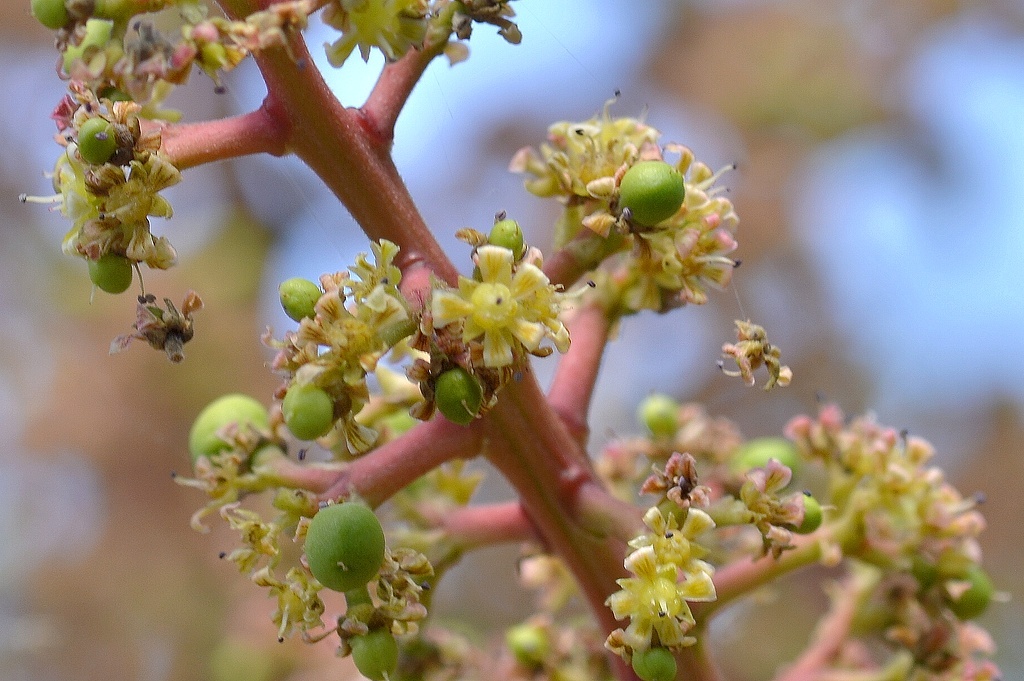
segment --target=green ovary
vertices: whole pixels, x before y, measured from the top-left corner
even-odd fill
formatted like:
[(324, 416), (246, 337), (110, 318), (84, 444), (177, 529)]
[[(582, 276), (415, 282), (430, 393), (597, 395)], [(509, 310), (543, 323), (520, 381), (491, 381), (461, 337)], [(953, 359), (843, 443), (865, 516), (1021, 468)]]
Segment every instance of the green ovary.
[(471, 301), (473, 308), (472, 319), (478, 326), (486, 331), (491, 331), (507, 327), (515, 317), (519, 307), (517, 302), (513, 297), (509, 288), (503, 284), (497, 283), (481, 283), (471, 295)]

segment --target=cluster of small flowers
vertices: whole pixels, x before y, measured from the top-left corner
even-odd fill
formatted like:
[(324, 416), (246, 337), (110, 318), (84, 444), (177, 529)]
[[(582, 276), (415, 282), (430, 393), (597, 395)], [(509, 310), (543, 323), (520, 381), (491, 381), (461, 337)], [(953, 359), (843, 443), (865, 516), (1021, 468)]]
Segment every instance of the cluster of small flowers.
[(176, 262), (176, 252), (165, 237), (153, 237), (149, 217), (170, 217), (172, 209), (159, 192), (178, 183), (181, 178), (179, 171), (159, 154), (160, 136), (158, 131), (143, 131), (139, 118), (141, 107), (133, 102), (97, 99), (93, 91), (73, 82), (68, 93), (54, 112), (53, 117), (60, 132), (56, 138), (66, 149), (58, 159), (52, 177), (56, 195), (50, 198), (22, 197), (25, 201), (56, 203), (73, 224), (63, 240), (64, 252), (96, 262), (108, 254), (164, 270)]
[[(970, 621), (982, 613), (994, 596), (992, 583), (981, 568), (977, 536), (985, 526), (975, 498), (965, 498), (945, 481), (939, 469), (926, 466), (934, 451), (928, 443), (861, 417), (848, 424), (835, 406), (824, 406), (818, 418), (798, 417), (787, 426), (789, 440), (758, 438), (745, 442), (728, 422), (708, 417), (698, 405), (679, 405), (657, 394), (642, 402), (638, 413), (651, 437), (612, 442), (598, 458), (596, 468), (624, 500), (639, 494), (657, 494), (661, 500), (644, 517), (650, 531), (635, 539), (626, 566), (634, 574), (608, 602), (618, 619), (630, 618), (630, 627), (609, 637), (609, 646), (621, 655), (627, 649), (644, 650), (656, 631), (655, 645), (671, 646), (658, 626), (667, 628), (671, 640), (679, 639), (693, 623), (676, 592), (701, 583), (703, 550), (692, 541), (706, 530), (716, 529), (701, 540), (715, 551), (717, 565), (771, 554), (767, 560), (780, 560), (792, 550), (831, 567), (844, 566), (851, 577), (842, 583), (843, 597), (857, 603), (856, 631), (835, 663), (839, 667), (878, 668), (868, 642), (873, 633), (903, 649), (886, 663), (903, 670), (901, 678), (985, 681), (998, 678), (998, 669), (987, 659), (994, 647), (988, 633)], [(829, 477), (823, 503), (806, 492), (787, 491), (807, 460), (823, 463)], [(694, 563), (687, 572), (671, 559), (657, 557), (673, 542), (684, 542)], [(702, 520), (699, 531), (686, 532), (690, 517)], [(713, 588), (700, 592), (689, 601), (713, 598)], [(749, 542), (751, 526), (761, 535), (758, 544)]]
[(460, 277), (457, 290), (451, 291), (435, 288), (431, 298), (431, 321), (435, 330), (454, 325), (461, 331), (461, 341), (469, 347), (472, 355), (477, 349), (483, 367), (498, 369), (511, 366), (523, 361), (527, 353), (542, 356), (550, 355), (551, 349), (541, 347), (541, 343), (547, 338), (559, 352), (565, 352), (569, 345), (569, 333), (559, 317), (563, 296), (542, 272), (539, 251), (518, 261), (510, 248), (488, 244), (475, 249), (474, 262), (479, 276), (474, 278)]
[(981, 553), (977, 538), (986, 525), (978, 508), (979, 498), (966, 498), (945, 480), (941, 470), (927, 464), (934, 454), (932, 446), (924, 440), (875, 423), (871, 418), (858, 418), (847, 424), (843, 413), (832, 404), (822, 408), (817, 418), (796, 417), (786, 429), (804, 456), (823, 462), (828, 474), (831, 499), (839, 514), (856, 525), (858, 541), (843, 546), (844, 554), (872, 567), (877, 577), (870, 593), (875, 606), (884, 608), (888, 615), (874, 620), (871, 628), (908, 651), (923, 679), (998, 679), (998, 670), (988, 661), (978, 658), (990, 655), (994, 646), (985, 631), (968, 621), (982, 614), (995, 594), (992, 583), (980, 565)]
[(470, 38), (473, 22), (497, 25), (500, 33), (509, 43), (518, 44), (521, 40), (519, 29), (510, 19), (516, 15), (509, 5), (510, 0), (471, 0), (458, 2), (448, 0), (328, 0), (322, 16), (325, 23), (341, 32), (341, 37), (326, 46), (328, 60), (335, 67), (342, 65), (357, 48), (362, 59), (367, 61), (373, 48), (379, 49), (388, 61), (395, 61), (413, 49), (422, 49), (429, 45), (441, 45), (452, 64), (468, 57), (468, 49), (464, 43), (448, 43), (452, 34), (462, 41)]
[[(608, 310), (620, 316), (646, 309), (662, 311), (687, 303), (700, 304), (707, 302), (707, 287), (722, 288), (730, 282), (735, 263), (728, 255), (737, 247), (734, 234), (738, 219), (729, 200), (719, 195), (714, 185), (720, 175), (696, 160), (688, 148), (669, 143), (663, 151), (657, 144), (659, 131), (634, 118), (611, 118), (608, 103), (602, 115), (581, 123), (560, 122), (549, 127), (548, 142), (538, 149), (524, 148), (514, 156), (509, 169), (529, 175), (525, 187), (537, 196), (558, 198), (566, 207), (556, 229), (556, 247), (568, 250), (588, 270), (604, 261), (604, 267), (591, 275)], [(664, 161), (664, 151), (680, 155), (674, 166)]]
[(297, 629), (304, 634), (323, 626), (322, 616), (326, 609), (318, 593), (323, 587), (305, 570), (297, 566), (289, 567), (283, 580), (274, 573), (282, 559), (280, 537), (297, 533), (305, 518), (316, 512), (317, 504), (313, 495), (297, 490), (280, 490), (275, 496), (274, 505), (280, 512), (271, 522), (265, 522), (256, 512), (241, 507), (239, 502), (224, 504), (220, 510), (220, 515), (241, 537), (241, 546), (222, 556), (234, 562), (242, 573), (248, 575), (255, 585), (268, 589), (271, 596), (277, 599), (277, 607), (272, 617), (277, 628), (280, 641)]
[[(319, 593), (325, 588), (311, 573), (310, 568), (282, 550), (281, 540), (290, 536), (296, 542), (304, 542), (311, 520), (322, 507), (316, 494), (297, 487), (289, 475), (303, 466), (285, 455), (284, 443), (274, 441), (264, 423), (230, 421), (211, 434), (210, 445), (218, 448), (210, 453), (194, 453), (196, 478), (176, 477), (178, 483), (201, 489), (210, 496), (210, 502), (193, 516), (193, 526), (203, 532), (202, 517), (214, 510), (240, 535), (240, 546), (220, 556), (231, 561), (258, 586), (265, 588), (278, 603), (272, 618), (281, 640), (298, 631), (306, 641), (315, 642), (337, 633), (342, 654), (349, 654), (351, 638), (366, 635), (369, 630), (382, 628), (398, 634), (414, 634), (427, 611), (419, 599), (427, 580), (435, 574), (428, 557), (410, 547), (383, 550), (382, 564), (373, 579), (375, 599), (364, 589), (346, 593), (346, 610), (335, 625), (322, 630), (325, 607)], [(272, 490), (272, 506), (278, 513), (268, 522), (256, 512), (240, 505), (247, 496)], [(337, 463), (316, 463), (317, 468), (340, 470)], [(278, 575), (287, 566), (283, 579)], [(285, 559), (293, 564), (281, 566)]]
[[(57, 27), (57, 46), (63, 55), (59, 65), (60, 75), (112, 99), (130, 99), (144, 105), (146, 117), (177, 119), (178, 113), (157, 109), (175, 85), (185, 84), (195, 65), (219, 84), (219, 72), (233, 69), (250, 53), (274, 47), (286, 47), (289, 33), (303, 29), (318, 3), (313, 0), (298, 0), (276, 3), (269, 9), (255, 13), (240, 22), (220, 17), (207, 17), (205, 8), (199, 4), (174, 0), (151, 0), (143, 3), (116, 0), (99, 3), (71, 0), (66, 5), (66, 20)], [(161, 33), (150, 19), (136, 19), (139, 15), (157, 12), (177, 5), (182, 20), (179, 40)]]
[(648, 509), (643, 521), (650, 531), (630, 541), (629, 545), (633, 550), (625, 559), (625, 567), (633, 576), (617, 580), (621, 590), (611, 595), (606, 602), (617, 619), (629, 618), (630, 623), (625, 630), (616, 629), (608, 637), (606, 645), (610, 650), (628, 660), (636, 653), (655, 647), (678, 648), (694, 644), (697, 640), (687, 633), (696, 625), (688, 602), (715, 601), (716, 595), (712, 575), (714, 570), (710, 563), (700, 560), (707, 552), (696, 541), (699, 536), (715, 527), (715, 523), (707, 513), (694, 507), (687, 509), (680, 527), (677, 514), (671, 513), (666, 517), (657, 506)]
[(325, 418), (308, 432), (289, 422), (289, 413), (284, 413), (285, 421), (297, 436), (303, 439), (321, 438), (321, 443), (330, 448), (343, 443), (351, 453), (365, 452), (376, 442), (378, 433), (356, 420), (356, 416), (369, 401), (367, 374), (375, 369), (380, 358), (403, 338), (413, 333), (415, 325), (405, 300), (398, 288), (402, 272), (392, 263), (399, 250), (396, 244), (384, 240), (371, 246), (375, 262), (371, 264), (364, 253), (350, 270), (321, 276), (316, 302), (299, 316), (299, 328), (288, 332), (280, 342), (267, 336), (266, 342), (279, 350), (271, 367), (287, 377), (277, 395), (287, 399), (288, 392), (326, 395)]

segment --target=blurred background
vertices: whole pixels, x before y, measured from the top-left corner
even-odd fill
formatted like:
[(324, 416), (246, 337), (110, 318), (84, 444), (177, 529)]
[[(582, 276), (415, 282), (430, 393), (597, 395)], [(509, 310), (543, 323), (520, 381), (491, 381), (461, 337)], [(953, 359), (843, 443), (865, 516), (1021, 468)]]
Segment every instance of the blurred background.
[[(499, 209), (522, 221), (532, 242), (543, 246), (558, 208), (526, 194), (505, 167), (517, 148), (541, 142), (549, 122), (588, 119), (619, 89), (613, 115), (642, 115), (669, 140), (684, 143), (713, 168), (738, 163), (723, 179), (741, 218), (735, 284), (704, 307), (630, 319), (609, 351), (594, 407), (595, 445), (637, 431), (632, 409), (651, 390), (703, 402), (711, 413), (734, 418), (747, 436), (778, 434), (792, 415), (814, 412), (821, 398), (929, 438), (959, 489), (986, 494), (985, 561), (1000, 590), (1024, 594), (1024, 493), (1024, 385), (1018, 365), (1024, 326), (1024, 5), (1018, 0), (646, 0), (516, 1), (524, 43), (512, 48), (484, 26), (474, 33), (469, 62), (429, 69), (397, 126), (396, 157), (425, 216), (458, 259), (469, 254), (450, 234), (464, 226), (486, 229)], [(60, 255), (65, 220), (43, 207), (20, 205), (18, 193), (46, 195), (57, 151), (49, 114), (63, 94), (50, 37), (20, 1), (0, 3), (0, 140), (0, 442), (0, 677), (6, 681), (228, 681), (221, 669), (252, 663), (247, 680), (344, 678), (350, 667), (334, 659), (332, 645), (276, 644), (268, 599), (216, 556), (235, 541), (220, 527), (206, 537), (189, 530), (188, 515), (203, 502), (199, 494), (171, 483), (170, 473), (187, 469), (185, 435), (197, 410), (216, 395), (239, 390), (267, 399), (275, 384), (259, 334), (289, 324), (275, 302), (278, 281), (345, 268), (367, 243), (349, 217), (304, 168), (288, 159), (245, 159), (191, 171), (168, 195), (177, 215), (153, 226), (179, 249), (180, 267), (146, 274), (147, 289), (178, 302), (194, 286), (207, 302), (183, 365), (140, 346), (110, 357), (108, 343), (133, 322), (133, 298), (92, 294), (84, 263)], [(767, 680), (810, 630), (818, 585), (798, 605), (768, 598), (734, 607), (718, 642), (730, 681)], [(473, 555), (436, 596), (439, 614), (480, 628), (507, 625), (524, 615), (529, 598), (494, 599), (494, 584), (514, 581), (514, 548)], [(796, 375), (792, 386), (767, 394), (720, 375), (715, 365), (721, 344), (733, 339), (732, 319), (748, 317), (764, 325)], [(223, 96), (199, 73), (170, 102), (194, 121), (257, 107), (264, 93), (251, 63), (229, 76)], [(1024, 679), (1024, 610), (1019, 600), (993, 606), (982, 620), (996, 638), (1005, 679)], [(381, 66), (377, 58), (328, 74), (343, 102), (359, 105)], [(737, 647), (769, 630), (773, 644)], [(315, 46), (329, 37), (315, 29), (308, 40)]]

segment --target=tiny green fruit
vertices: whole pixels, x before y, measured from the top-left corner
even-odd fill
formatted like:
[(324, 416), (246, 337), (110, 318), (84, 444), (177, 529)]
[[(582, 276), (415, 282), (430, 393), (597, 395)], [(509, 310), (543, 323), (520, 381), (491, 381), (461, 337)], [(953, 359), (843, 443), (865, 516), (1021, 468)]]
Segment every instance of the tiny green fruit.
[(478, 380), (462, 367), (456, 367), (446, 371), (439, 376), (435, 383), (435, 402), (438, 409), (448, 420), (461, 425), (466, 425), (472, 422), (478, 413), (482, 403), (482, 389)]
[(502, 247), (511, 251), (517, 260), (522, 257), (526, 249), (525, 239), (521, 228), (517, 221), (509, 219), (504, 219), (495, 223), (491, 230), (488, 239), (490, 244)]
[(79, 58), (84, 58), (86, 51), (92, 48), (105, 48), (110, 41), (113, 33), (114, 21), (94, 17), (87, 20), (85, 26), (85, 33), (80, 44), (76, 45), (70, 44), (65, 48), (63, 59), (63, 69), (68, 72), (75, 60)]
[(308, 565), (314, 577), (326, 587), (339, 592), (350, 592), (367, 584), (378, 572), (383, 562), (385, 547), (385, 536), (380, 523), (373, 511), (366, 505), (356, 502), (345, 502), (324, 507), (314, 515), (307, 530), (305, 549)]
[(752, 469), (764, 467), (770, 459), (774, 458), (791, 469), (794, 474), (798, 472), (800, 461), (798, 453), (793, 444), (784, 438), (770, 437), (754, 438), (746, 442), (737, 449), (733, 456), (731, 467), (736, 473), (744, 473)]
[(108, 86), (102, 90), (99, 94), (100, 97), (110, 100), (112, 103), (122, 101), (131, 101), (131, 96), (126, 92), (113, 86)]
[(305, 318), (313, 318), (315, 314), (314, 306), (323, 293), (317, 284), (307, 279), (296, 277), (285, 280), (280, 284), (279, 289), (280, 302), (285, 312), (292, 320), (299, 322)]
[(984, 570), (979, 565), (971, 565), (962, 579), (971, 585), (955, 598), (949, 597), (949, 609), (961, 620), (968, 620), (976, 618), (984, 613), (992, 599), (994, 592), (994, 585)]
[(189, 436), (189, 447), (193, 462), (202, 456), (211, 456), (221, 451), (228, 449), (229, 445), (217, 436), (217, 432), (231, 423), (235, 423), (239, 429), (248, 428), (269, 429), (269, 418), (267, 410), (259, 401), (247, 395), (235, 393), (217, 398), (203, 409), (193, 423)]
[(290, 431), (300, 440), (312, 440), (324, 435), (330, 431), (334, 423), (334, 402), (328, 393), (314, 384), (294, 384), (288, 390), (282, 402), (282, 410), (285, 422)]
[(372, 607), (372, 599), (366, 585), (364, 584), (355, 588), (345, 592), (345, 596), (346, 608), (350, 610), (358, 606), (369, 605)]
[(678, 417), (679, 405), (670, 397), (663, 394), (652, 394), (645, 398), (640, 404), (637, 411), (638, 420), (656, 437), (673, 437), (678, 429)]
[(532, 623), (526, 622), (507, 629), (505, 638), (507, 647), (510, 649), (520, 664), (528, 668), (540, 666), (551, 652), (551, 635), (542, 627)]
[(799, 534), (808, 534), (818, 529), (822, 523), (823, 519), (823, 512), (819, 501), (806, 490), (803, 494), (804, 508), (804, 513), (803, 522), (794, 530)]
[(373, 681), (383, 681), (394, 673), (397, 668), (399, 652), (397, 642), (394, 636), (386, 629), (381, 628), (370, 631), (366, 635), (354, 637), (350, 641), (353, 661), (358, 671), (364, 676)]
[(50, 29), (56, 30), (68, 24), (69, 16), (64, 0), (31, 0), (31, 13), (41, 24)]
[(674, 215), (682, 205), (685, 197), (685, 187), (683, 175), (675, 168), (663, 161), (639, 161), (627, 170), (620, 183), (619, 206), (630, 210), (632, 220), (640, 225), (653, 226)]
[(676, 678), (677, 666), (675, 658), (668, 649), (661, 647), (655, 647), (642, 651), (633, 652), (632, 660), (632, 667), (637, 676), (644, 681), (672, 681)]
[(117, 148), (117, 141), (113, 126), (109, 121), (100, 117), (94, 117), (84, 122), (79, 129), (78, 138), (78, 150), (83, 159), (91, 164), (97, 165), (106, 163), (113, 155)]
[(915, 553), (912, 559), (910, 571), (912, 575), (918, 582), (921, 589), (927, 589), (934, 585), (939, 576), (938, 566), (930, 559)]
[(91, 282), (105, 292), (112, 294), (122, 293), (130, 287), (133, 277), (133, 269), (132, 262), (125, 256), (114, 253), (108, 253), (95, 260), (88, 260), (88, 271)]
[(138, 2), (132, 2), (132, 0), (95, 0), (93, 16), (105, 19), (118, 20), (129, 18), (135, 14), (138, 10)]

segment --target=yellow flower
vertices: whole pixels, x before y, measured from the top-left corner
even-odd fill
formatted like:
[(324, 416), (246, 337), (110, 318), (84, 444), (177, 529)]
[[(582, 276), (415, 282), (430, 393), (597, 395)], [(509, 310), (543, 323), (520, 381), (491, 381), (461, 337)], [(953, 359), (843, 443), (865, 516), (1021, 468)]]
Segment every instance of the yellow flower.
[(614, 176), (620, 168), (642, 157), (656, 153), (657, 130), (634, 118), (611, 118), (609, 111), (614, 99), (606, 103), (601, 116), (580, 123), (558, 122), (548, 128), (548, 143), (541, 146), (539, 152), (527, 147), (517, 152), (510, 165), (510, 170), (534, 176), (526, 181), (526, 189), (537, 196), (585, 197), (607, 200), (614, 185)]
[(510, 250), (496, 246), (487, 245), (479, 248), (476, 255), (481, 281), (460, 277), (457, 291), (435, 290), (432, 297), (431, 310), (435, 327), (442, 327), (459, 321), (463, 322), (463, 342), (468, 343), (482, 338), (485, 366), (493, 368), (509, 366), (522, 354), (520, 347), (531, 353), (537, 352), (543, 339), (548, 338), (561, 353), (569, 348), (569, 332), (558, 318), (562, 296), (538, 267), (528, 263), (520, 263), (513, 273), (514, 256)]
[(423, 0), (334, 0), (326, 9), (323, 15), (324, 22), (342, 32), (342, 37), (326, 47), (328, 59), (332, 66), (341, 66), (357, 46), (364, 61), (368, 60), (371, 48), (378, 47), (389, 61), (397, 60), (412, 48), (421, 45), (426, 34), (427, 22), (427, 3)]
[(621, 590), (611, 595), (606, 602), (617, 619), (629, 617), (630, 623), (625, 632), (625, 640), (633, 650), (642, 650), (650, 647), (652, 632), (657, 631), (661, 644), (668, 647), (686, 645), (693, 641), (685, 635), (694, 624), (693, 616), (677, 585), (675, 566), (659, 562), (653, 546), (647, 546), (632, 552), (624, 564), (636, 576), (617, 580)]
[(73, 255), (82, 254), (95, 258), (107, 252), (122, 253), (131, 260), (145, 263), (153, 268), (167, 269), (176, 262), (176, 253), (165, 237), (154, 237), (150, 230), (149, 216), (170, 217), (172, 213), (171, 205), (158, 192), (179, 183), (181, 174), (173, 165), (153, 153), (144, 161), (132, 160), (126, 173), (122, 167), (107, 166), (90, 180), (96, 187), (92, 186), (83, 166), (70, 146), (68, 151), (59, 158), (54, 176), (56, 188), (60, 192), (62, 213), (74, 221), (74, 225), (64, 238), (63, 251)]
[(252, 580), (256, 585), (269, 589), (269, 595), (277, 598), (277, 607), (272, 616), (273, 622), (278, 625), (278, 637), (281, 642), (296, 628), (305, 635), (309, 630), (323, 626), (322, 616), (325, 611), (325, 607), (318, 593), (322, 587), (304, 571), (294, 567), (287, 572), (284, 581), (277, 578), (269, 568), (265, 567), (252, 575)]
[(645, 513), (644, 522), (651, 531), (628, 542), (633, 550), (623, 564), (634, 576), (617, 580), (621, 590), (611, 595), (606, 602), (617, 619), (630, 618), (630, 623), (626, 630), (614, 632), (606, 645), (615, 649), (617, 641), (621, 641), (634, 650), (645, 650), (651, 645), (652, 635), (656, 631), (661, 645), (672, 647), (691, 645), (695, 640), (687, 634), (695, 623), (687, 601), (711, 601), (717, 597), (711, 577), (713, 566), (699, 559), (705, 550), (691, 540), (715, 526), (711, 517), (699, 509), (689, 508), (683, 527), (679, 528), (674, 516), (665, 517), (656, 506)]

